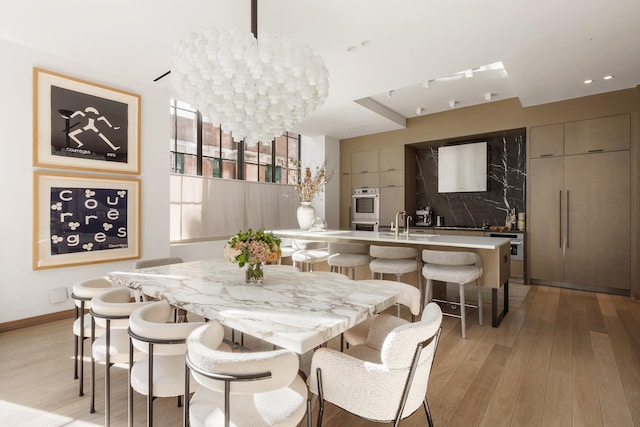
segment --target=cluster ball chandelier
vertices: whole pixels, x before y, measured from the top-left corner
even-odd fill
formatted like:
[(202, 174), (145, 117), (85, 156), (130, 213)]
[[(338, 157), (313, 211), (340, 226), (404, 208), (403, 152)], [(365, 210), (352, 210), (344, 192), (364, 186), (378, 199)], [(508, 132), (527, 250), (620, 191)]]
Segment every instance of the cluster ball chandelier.
[[(324, 103), (329, 91), (328, 71), (321, 57), (315, 54), (310, 47), (296, 44), (290, 38), (263, 33), (257, 38), (257, 19), (252, 16), (255, 26), (252, 33), (235, 29), (224, 31), (210, 29), (202, 33), (193, 32), (177, 45), (172, 72), (174, 86), (179, 98), (198, 109), (225, 133), (231, 133), (234, 141), (254, 145), (259, 142), (268, 142), (290, 129)], [(252, 15), (256, 12), (252, 6)]]

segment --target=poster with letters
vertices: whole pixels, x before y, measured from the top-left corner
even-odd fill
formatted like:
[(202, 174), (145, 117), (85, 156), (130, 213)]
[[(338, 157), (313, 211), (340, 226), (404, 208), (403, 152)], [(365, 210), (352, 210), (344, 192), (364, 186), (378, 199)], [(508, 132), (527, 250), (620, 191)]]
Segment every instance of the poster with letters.
[(115, 178), (36, 172), (34, 179), (36, 196), (34, 222), (34, 269), (41, 269), (136, 258), (140, 255), (140, 230), (139, 226), (140, 210), (140, 181), (136, 179)]
[(136, 174), (140, 173), (139, 149), (140, 145), (140, 96), (120, 90), (58, 74), (34, 67), (34, 166)]

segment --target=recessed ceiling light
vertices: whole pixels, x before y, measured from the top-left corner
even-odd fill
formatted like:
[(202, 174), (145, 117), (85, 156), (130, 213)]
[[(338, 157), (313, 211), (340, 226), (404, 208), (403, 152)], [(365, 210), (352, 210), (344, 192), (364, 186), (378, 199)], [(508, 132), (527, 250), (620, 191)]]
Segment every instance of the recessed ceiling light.
[(592, 79), (588, 79), (584, 81), (584, 84), (590, 84), (594, 81)]
[(609, 80), (614, 78), (614, 76), (612, 75), (606, 75), (608, 76), (604, 76), (603, 79), (605, 80)]
[(356, 46), (349, 46), (347, 49), (348, 52), (353, 52), (357, 50)]
[(369, 40), (365, 40), (361, 42), (361, 46), (363, 47), (367, 47), (371, 45), (371, 41)]

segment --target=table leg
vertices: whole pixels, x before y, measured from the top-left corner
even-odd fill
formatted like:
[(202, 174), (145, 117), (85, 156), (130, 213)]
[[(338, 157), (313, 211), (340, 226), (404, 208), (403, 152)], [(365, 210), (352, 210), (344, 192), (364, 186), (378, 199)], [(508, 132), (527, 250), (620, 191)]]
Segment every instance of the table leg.
[(498, 289), (492, 287), (492, 327), (498, 327), (505, 315), (508, 311), (508, 288), (509, 282), (508, 280), (504, 283), (503, 290), (503, 310), (499, 313), (497, 312), (498, 308)]

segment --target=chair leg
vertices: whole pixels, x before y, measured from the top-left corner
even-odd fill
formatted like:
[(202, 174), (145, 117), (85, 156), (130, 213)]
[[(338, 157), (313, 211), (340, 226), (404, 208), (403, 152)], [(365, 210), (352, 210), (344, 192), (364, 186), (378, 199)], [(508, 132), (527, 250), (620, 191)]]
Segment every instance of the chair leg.
[(479, 279), (475, 281), (477, 282), (478, 303), (479, 321), (479, 325), (483, 325), (483, 308), (482, 291), (481, 293), (482, 287)]
[[(84, 389), (83, 385), (84, 381), (84, 339), (85, 341), (84, 330), (85, 327), (84, 322), (84, 309), (81, 313), (82, 316), (80, 322), (80, 333), (75, 343), (79, 342), (79, 351), (78, 349), (76, 355), (76, 359), (77, 367), (79, 363), (79, 376), (80, 380), (79, 385), (79, 396), (84, 396)], [(76, 344), (77, 348), (78, 344)]]
[(425, 300), (423, 305), (425, 306), (432, 300), (433, 286), (433, 280), (431, 279), (427, 279), (426, 281), (426, 285)]
[(465, 303), (464, 284), (459, 284), (460, 300), (461, 319), (462, 337), (464, 339), (466, 339), (466, 310)]
[(424, 407), (429, 427), (433, 427), (433, 422), (428, 404), (426, 397), (425, 398), (423, 402), (423, 407)]
[(317, 427), (321, 427), (324, 408), (324, 403), (322, 383), (321, 374), (321, 369), (318, 368), (316, 372), (318, 387), (319, 406), (317, 422)]
[[(78, 338), (79, 337), (74, 334), (74, 339), (75, 337), (74, 344), (74, 379), (78, 379)], [(74, 321), (78, 319), (78, 317), (79, 310), (77, 306), (75, 308), (75, 314)]]
[[(401, 306), (400, 304), (396, 304), (397, 308), (397, 317), (401, 317)], [(401, 282), (401, 274), (396, 274), (396, 278), (397, 282)]]

